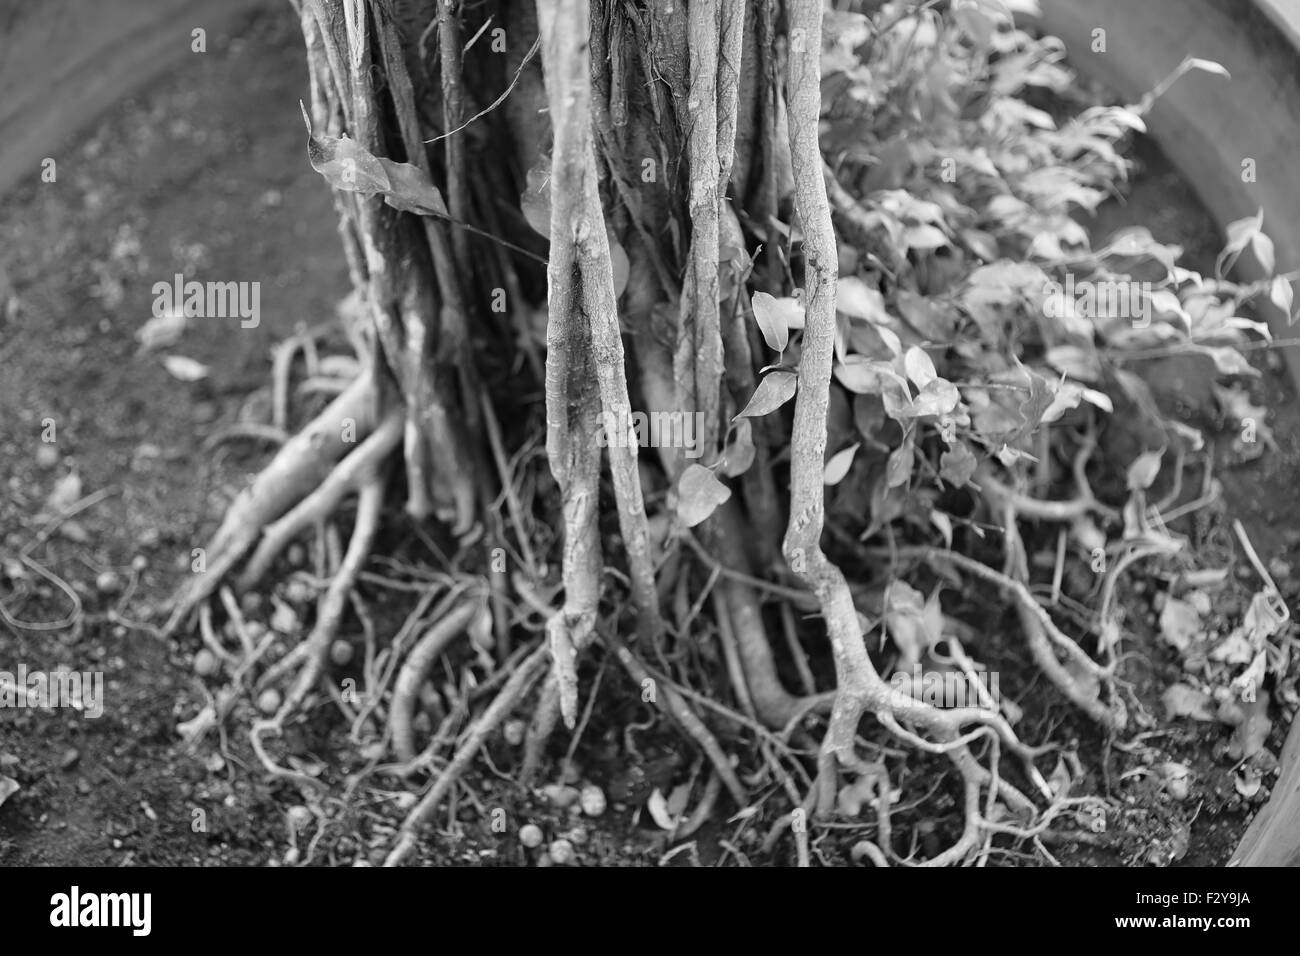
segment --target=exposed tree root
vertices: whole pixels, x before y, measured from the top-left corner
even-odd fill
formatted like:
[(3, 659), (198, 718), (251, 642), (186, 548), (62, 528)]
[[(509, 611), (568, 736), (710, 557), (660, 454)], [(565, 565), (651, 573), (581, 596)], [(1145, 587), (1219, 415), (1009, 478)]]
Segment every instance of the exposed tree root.
[(482, 608), (478, 600), (463, 600), (446, 615), (436, 621), (405, 658), (397, 677), (389, 710), (389, 726), (394, 750), (399, 759), (408, 763), (414, 760), (416, 755), (414, 731), (411, 722), (418, 700), (418, 695), (434, 663), (456, 637), (462, 633), (473, 615)]
[[(554, 140), (551, 158), (545, 385), (548, 463), (558, 486), (562, 524), (560, 583), (542, 580), (547, 553), (529, 540), (530, 511), (518, 492), (496, 415), (474, 373), (467, 323), (470, 278), (484, 276), (466, 235), (429, 216), (413, 217), (372, 194), (336, 191), (353, 280), (363, 290), (373, 341), (356, 336), (365, 372), (283, 448), (230, 509), (206, 552), (206, 569), (182, 592), (166, 628), (171, 634), (197, 609), (203, 639), (241, 687), (271, 642), (250, 640), (231, 591), (219, 592), (242, 653), (222, 646), (208, 601), (241, 564), (234, 590), (255, 587), (290, 543), (324, 525), (352, 492), (359, 502), (348, 546), (318, 547), (313, 581), (327, 581), (308, 637), (260, 675), (259, 690), (292, 682), (273, 717), (252, 726), (252, 745), (269, 774), (306, 786), (320, 783), (275, 761), (267, 747), (320, 686), (346, 610), (353, 599), (365, 626), (364, 699), (359, 705), (329, 688), (358, 740), (383, 737), (404, 772), (433, 769), (437, 775), (403, 822), (384, 864), (401, 865), (483, 746), (540, 680), (518, 777), (532, 780), (556, 723), (577, 727), (579, 657), (598, 636), (637, 688), (700, 748), (695, 772), (708, 774), (699, 803), (676, 836), (698, 830), (723, 794), (746, 809), (755, 780), (776, 784), (793, 806), (768, 837), (793, 829), (800, 865), (812, 861), (805, 818), (833, 813), (844, 777), (875, 811), (878, 832), (860, 853), (877, 865), (915, 865), (893, 845), (889, 776), (883, 760), (859, 757), (859, 731), (866, 715), (904, 746), (951, 761), (963, 800), (961, 834), (925, 866), (986, 860), (994, 833), (1035, 838), (1067, 802), (1056, 800), (1034, 761), (1052, 748), (1023, 743), (987, 695), (975, 706), (939, 709), (891, 688), (876, 670), (845, 573), (823, 551), (825, 460), (839, 265), (830, 207), (853, 227), (868, 228), (858, 204), (826, 168), (818, 145), (822, 0), (789, 0), (789, 49), (776, 52), (774, 6), (759, 5), (754, 38), (740, 0), (689, 4), (689, 63), (666, 64), (639, 50), (649, 104), (657, 111), (684, 107), (688, 238), (681, 261), (669, 263), (652, 240), (668, 230), (619, 166), (629, 92), (612, 37), (626, 13), (601, 8), (595, 82), (586, 40), (592, 21), (586, 0), (539, 4), (540, 47)], [(791, 179), (803, 242), (806, 317), (799, 358), (786, 517), (772, 473), (776, 425), (754, 420), (755, 466), (688, 544), (709, 571), (703, 594), (691, 595), (693, 554), (671, 537), (662, 565), (652, 547), (643, 488), (675, 483), (686, 464), (679, 450), (659, 450), (663, 474), (638, 459), (638, 442), (605, 435), (625, 567), (606, 567), (599, 525), (601, 425), (631, 408), (607, 219), (641, 261), (630, 264), (649, 290), (634, 291), (641, 396), (650, 407), (703, 412), (702, 465), (716, 465), (723, 414), (754, 391), (758, 335), (744, 314), (745, 276), (725, 292), (719, 279), (720, 249), (747, 241), (726, 194), (756, 163), (736, 153), (737, 137), (764, 140), (760, 207), (775, 219), (778, 181)], [(437, 0), (442, 110), (421, 111), (388, 8), (362, 0), (300, 0), (313, 81), (313, 128), (343, 131), (375, 154), (403, 155), (423, 176), (444, 180), (454, 219), (466, 221), (474, 210), (461, 117), (473, 105), (455, 3)], [(1007, 573), (931, 548), (893, 550), (957, 566), (1011, 595), (1036, 664), (1065, 695), (1108, 731), (1123, 721), (1101, 698), (1112, 676), (1056, 626), (1028, 589), (1014, 517), (1053, 522), (1116, 512), (1094, 498), (1082, 474), (1090, 446), (1076, 459), (1077, 498), (1047, 503), (1000, 484), (989, 467), (978, 475), (985, 496), (1008, 522)], [(400, 581), (364, 567), (379, 528), (388, 466), (400, 458), (406, 477), (408, 514), (449, 516), (462, 534), (478, 519), (488, 544), (507, 541), (501, 514), (475, 513), (504, 501), (525, 567), (508, 577), (494, 567), (491, 587), (456, 570), (467, 541), (443, 574)], [(423, 701), (439, 727), (422, 752), (413, 721), (438, 659), (466, 632), (497, 636), (474, 644), (491, 676), (475, 687), (469, 671)], [(689, 688), (690, 638), (711, 603), (736, 709)], [(421, 592), (405, 625), (385, 645), (354, 590), (359, 581)], [(792, 608), (824, 622), (835, 668), (835, 689), (819, 693), (799, 640)], [(305, 334), (276, 350), (274, 429), (288, 419), (289, 372), (300, 349), (315, 380), (324, 367)], [(764, 761), (742, 781), (735, 759), (700, 715), (707, 711), (755, 736)], [(790, 693), (779, 674), (762, 600), (781, 600), (781, 627), (799, 675), (801, 694)], [(624, 581), (636, 613), (636, 641), (621, 641), (618, 614), (601, 617), (604, 578)], [(443, 117), (443, 168), (435, 171), (422, 144), (424, 112)], [(480, 421), (503, 491), (484, 491), (474, 431)], [(781, 555), (803, 588), (770, 581), (782, 524)], [(511, 628), (546, 632), (543, 644), (509, 650)], [(215, 701), (196, 728), (220, 725), (234, 692)], [(976, 667), (955, 638), (950, 663), (972, 678)], [(676, 634), (663, 623), (660, 590), (676, 600)], [(678, 104), (659, 70), (675, 68), (687, 101)], [(513, 298), (521, 283), (502, 252), (496, 261)], [(683, 295), (653, 286), (685, 270)], [(788, 118), (788, 148), (763, 133)], [(763, 58), (747, 81), (740, 68), (747, 49)], [(773, 80), (780, 53), (788, 54), (784, 94)], [(604, 209), (602, 186), (627, 208)], [(509, 580), (524, 611), (511, 618)], [(1020, 772), (1014, 783), (1003, 774), (1002, 755)], [(827, 724), (818, 743), (809, 728)]]
[(369, 376), (361, 376), (300, 432), (287, 442), (249, 488), (239, 494), (207, 548), (202, 567), (178, 597), (163, 633), (171, 636), (199, 603), (209, 597), (257, 539), (266, 525), (278, 518), (321, 483), (335, 464), (352, 447), (351, 443), (367, 436), (374, 426), (374, 383)]
[(550, 649), (543, 644), (530, 654), (518, 667), (492, 702), (471, 728), (451, 761), (401, 825), (394, 845), (385, 861), (385, 866), (396, 866), (405, 861), (417, 846), (420, 829), (431, 817), (461, 775), (469, 766), (491, 733), (508, 715), (510, 711), (524, 696), (537, 678), (550, 665)]
[(277, 556), (295, 539), (330, 516), (346, 496), (359, 490), (388, 459), (400, 441), (403, 424), (401, 412), (394, 411), (312, 491), (287, 513), (267, 526), (257, 546), (238, 579), (237, 586), (240, 591), (246, 590), (261, 580)]

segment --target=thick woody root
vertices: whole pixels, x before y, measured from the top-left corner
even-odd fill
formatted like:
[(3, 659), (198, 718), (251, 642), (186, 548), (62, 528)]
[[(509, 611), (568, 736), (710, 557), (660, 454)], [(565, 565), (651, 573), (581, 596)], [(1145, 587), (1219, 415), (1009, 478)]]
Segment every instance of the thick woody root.
[(353, 447), (353, 442), (363, 439), (375, 428), (374, 383), (364, 374), (277, 452), (272, 461), (233, 502), (216, 534), (195, 561), (195, 577), (182, 591), (162, 632), (172, 636), (200, 604), (212, 595), (269, 525), (327, 480), (336, 463)]
[(296, 711), (324, 673), (330, 646), (337, 633), (352, 588), (368, 555), (378, 528), (384, 497), (384, 475), (378, 469), (370, 471), (361, 489), (356, 520), (349, 544), (338, 571), (319, 601), (316, 621), (310, 634), (301, 647), (304, 662), (278, 712), (272, 719), (256, 723), (250, 732), (254, 748), (272, 775), (298, 778), (302, 776), (278, 767), (268, 758), (261, 739), (281, 730), (286, 719)]

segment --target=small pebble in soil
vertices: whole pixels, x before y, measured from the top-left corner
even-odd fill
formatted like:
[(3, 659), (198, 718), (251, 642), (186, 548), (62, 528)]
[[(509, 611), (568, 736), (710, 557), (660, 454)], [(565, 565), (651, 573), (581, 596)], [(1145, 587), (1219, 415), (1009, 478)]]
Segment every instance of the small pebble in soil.
[(241, 610), (246, 617), (250, 617), (256, 615), (261, 611), (263, 604), (263, 600), (260, 593), (250, 591), (244, 593), (241, 597), (239, 602)]
[(582, 788), (580, 799), (582, 811), (589, 817), (599, 817), (605, 812), (607, 805), (605, 794), (601, 788), (592, 783)]
[(291, 829), (296, 832), (300, 831), (310, 823), (312, 818), (311, 812), (305, 805), (295, 805), (290, 807), (287, 813), (288, 821)]
[(70, 768), (77, 763), (80, 757), (79, 751), (75, 748), (67, 748), (60, 757), (59, 765), (61, 769), (66, 770)]
[(331, 660), (336, 666), (344, 667), (351, 662), (354, 653), (352, 644), (346, 640), (340, 639), (334, 641), (331, 646), (330, 655)]
[(258, 709), (265, 715), (270, 716), (275, 714), (278, 710), (281, 704), (281, 696), (278, 690), (274, 688), (267, 688), (258, 696), (257, 703)]
[(122, 592), (122, 576), (117, 574), (117, 571), (101, 571), (99, 575), (95, 579), (95, 589), (101, 594), (117, 594)]
[(203, 678), (211, 678), (220, 672), (220, 663), (215, 654), (206, 648), (202, 648), (194, 655), (193, 668), (196, 674)]
[(551, 784), (542, 787), (541, 791), (543, 795), (552, 806), (558, 809), (563, 809), (575, 805), (580, 798), (580, 793), (575, 788), (558, 784)]
[(518, 746), (522, 744), (526, 735), (526, 725), (525, 721), (518, 719), (512, 719), (505, 724), (503, 732), (504, 738), (509, 745), (514, 746)]
[(566, 865), (574, 861), (575, 853), (572, 843), (567, 839), (561, 838), (552, 842), (548, 849), (548, 857), (557, 865)]
[(131, 564), (132, 570), (138, 574), (142, 573), (148, 568), (148, 559), (143, 555), (138, 554), (133, 557)]
[(519, 841), (527, 848), (532, 849), (540, 846), (543, 841), (543, 834), (541, 829), (535, 824), (526, 824), (519, 830)]
[(292, 578), (284, 585), (284, 597), (290, 604), (301, 605), (310, 603), (315, 598), (315, 591), (308, 583), (298, 578)]
[(299, 544), (293, 544), (286, 550), (286, 561), (293, 567), (300, 567), (305, 563), (306, 557), (305, 549)]

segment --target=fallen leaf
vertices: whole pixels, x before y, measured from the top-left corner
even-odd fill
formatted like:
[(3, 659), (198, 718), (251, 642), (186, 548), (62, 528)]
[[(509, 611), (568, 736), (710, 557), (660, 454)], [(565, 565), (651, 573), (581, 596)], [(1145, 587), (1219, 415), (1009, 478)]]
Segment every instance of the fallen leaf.
[(189, 321), (183, 311), (171, 311), (160, 316), (156, 316), (147, 321), (136, 333), (135, 337), (141, 344), (140, 352), (147, 352), (157, 348), (167, 348), (179, 341)]
[(210, 372), (209, 367), (190, 358), (176, 355), (164, 356), (162, 361), (165, 369), (176, 379), (186, 382), (194, 382), (207, 378)]
[(1187, 716), (1197, 720), (1209, 722), (1215, 720), (1215, 711), (1213, 699), (1209, 695), (1186, 684), (1176, 683), (1166, 689), (1161, 698), (1168, 718)]
[(1267, 715), (1270, 696), (1267, 691), (1261, 690), (1254, 701), (1244, 702), (1245, 719), (1234, 729), (1229, 747), (1229, 756), (1235, 761), (1251, 758), (1263, 748), (1271, 730), (1271, 721)]
[(1159, 622), (1162, 636), (1179, 652), (1185, 651), (1201, 631), (1201, 618), (1193, 604), (1171, 597), (1167, 597), (1160, 615)]

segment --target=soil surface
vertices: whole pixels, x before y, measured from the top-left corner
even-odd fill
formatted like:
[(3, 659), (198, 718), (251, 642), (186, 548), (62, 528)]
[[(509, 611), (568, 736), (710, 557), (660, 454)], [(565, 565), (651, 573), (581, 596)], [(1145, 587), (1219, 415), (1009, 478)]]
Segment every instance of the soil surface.
[[(203, 541), (230, 498), (266, 460), (265, 448), (243, 440), (208, 450), (204, 439), (267, 401), (271, 347), (300, 327), (330, 321), (348, 286), (329, 190), (307, 164), (298, 100), (308, 95), (297, 24), (279, 9), (251, 18), (235, 39), (122, 104), (61, 151), (57, 183), (28, 185), (3, 200), (0, 235), (0, 408), (0, 569), (0, 599), (15, 618), (55, 622), (70, 612), (71, 599), (18, 555), (34, 539), (30, 560), (74, 589), (84, 611), (76, 628), (18, 631), (0, 622), (0, 669), (103, 671), (105, 712), (93, 720), (73, 710), (0, 709), (0, 773), (21, 785), (0, 807), (0, 864), (187, 865), (373, 862), (412, 799), (400, 785), (354, 793), (349, 775), (361, 767), (334, 726), (309, 727), (298, 753), (327, 762), (331, 795), (309, 809), (312, 823), (292, 825), (290, 809), (304, 802), (297, 790), (267, 781), (234, 730), (224, 756), (212, 737), (192, 753), (180, 745), (176, 725), (197, 713), (208, 692), (191, 668), (197, 637), (169, 645), (154, 635), (163, 602), (188, 572), (190, 549)], [(668, 847), (643, 807), (655, 787), (666, 793), (693, 773), (686, 747), (662, 730), (637, 731), (646, 714), (630, 691), (607, 697), (576, 751), (567, 782), (600, 781), (611, 803), (603, 817), (581, 823), (565, 801), (516, 787), (508, 778), (518, 753), (499, 741), (467, 779), (469, 796), (426, 841), (424, 862), (516, 864), (538, 857), (489, 825), (493, 808), (574, 842), (580, 863), (613, 865), (662, 862)], [(1080, 730), (1077, 750), (1095, 793), (1108, 788), (1123, 808), (1094, 841), (1054, 843), (1049, 849), (1063, 865), (1158, 863), (1218, 865), (1226, 861), (1267, 788), (1249, 800), (1238, 795), (1222, 748), (1230, 730), (1218, 724), (1163, 720), (1147, 746), (1192, 768), (1191, 796), (1176, 802), (1134, 767), (1141, 762)], [(1298, 560), (1300, 502), (1293, 490), (1300, 457), (1300, 412), (1273, 353), (1262, 352), (1255, 400), (1267, 408), (1279, 449), (1244, 463), (1228, 432), (1215, 436), (1216, 475), (1223, 483), (1227, 517), (1196, 519), (1197, 544), (1241, 565), (1227, 521), (1239, 516), (1293, 604), (1295, 583), (1283, 563)], [(1184, 243), (1195, 266), (1213, 262), (1218, 234), (1191, 194), (1150, 146), (1138, 144), (1145, 168), (1127, 205), (1113, 204), (1098, 217), (1098, 236), (1131, 221), (1146, 224), (1160, 240)], [(261, 323), (244, 329), (238, 319), (199, 319), (170, 347), (144, 351), (135, 335), (152, 314), (153, 284), (175, 275), (261, 282)], [(1119, 595), (1144, 637), (1128, 649), (1151, 663), (1130, 672), (1140, 698), (1159, 715), (1162, 689), (1179, 674), (1177, 660), (1153, 635), (1155, 582), (1137, 573)], [(767, 854), (757, 845), (776, 814), (764, 811), (760, 825), (707, 827), (669, 865), (790, 861), (789, 839)], [(1143, 370), (1164, 402), (1211, 430), (1192, 398), (1204, 384), (1203, 370), (1171, 360)], [(166, 370), (166, 355), (202, 362), (208, 377), (186, 382)], [(98, 492), (103, 496), (50, 530), (54, 506)], [(850, 829), (815, 850), (828, 863), (844, 860)], [(1287, 727), (1276, 719), (1267, 747), (1277, 751)], [(565, 782), (556, 758), (541, 782)], [(251, 714), (237, 710), (227, 727), (245, 726)], [(560, 734), (550, 756), (564, 757), (568, 738)], [(403, 608), (394, 604), (383, 618), (401, 624)], [(1041, 685), (1024, 705), (1047, 700)], [(57, 441), (41, 441), (52, 421)]]

